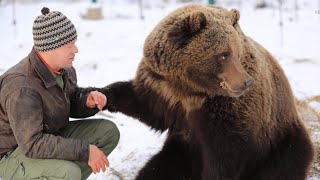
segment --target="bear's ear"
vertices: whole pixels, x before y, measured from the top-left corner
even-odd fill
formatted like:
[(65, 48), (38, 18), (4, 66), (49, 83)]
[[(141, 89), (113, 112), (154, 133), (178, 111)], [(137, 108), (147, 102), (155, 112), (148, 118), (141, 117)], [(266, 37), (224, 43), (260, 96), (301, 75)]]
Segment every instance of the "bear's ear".
[(205, 15), (204, 14), (204, 13), (197, 11), (198, 12), (194, 12), (189, 15), (185, 17), (181, 20), (175, 24), (173, 26), (170, 30), (169, 28), (168, 38), (174, 42), (177, 43), (182, 44), (185, 42), (201, 30), (206, 27), (207, 23), (207, 20)]
[(231, 9), (230, 11), (231, 15), (231, 19), (233, 24), (232, 23), (233, 26), (237, 24), (240, 18), (240, 14), (239, 10), (235, 9)]

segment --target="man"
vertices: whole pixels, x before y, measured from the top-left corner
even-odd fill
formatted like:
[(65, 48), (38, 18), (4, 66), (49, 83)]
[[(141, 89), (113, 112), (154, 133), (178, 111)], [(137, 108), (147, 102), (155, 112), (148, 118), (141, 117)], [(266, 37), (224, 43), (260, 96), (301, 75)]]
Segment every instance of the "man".
[(107, 102), (105, 95), (99, 92), (99, 88), (78, 88), (76, 74), (72, 64), (78, 50), (75, 44), (77, 37), (76, 29), (70, 20), (60, 12), (54, 11), (50, 12), (48, 8), (42, 8), (42, 14), (35, 19), (33, 26), (34, 47), (29, 55), (16, 65), (0, 76), (0, 179), (4, 180), (11, 179), (63, 179), (74, 180), (85, 179), (93, 172), (105, 171), (109, 164), (107, 157), (119, 142), (119, 131), (112, 121), (100, 119), (69, 121), (69, 117), (78, 118), (85, 118), (93, 115), (104, 108)]

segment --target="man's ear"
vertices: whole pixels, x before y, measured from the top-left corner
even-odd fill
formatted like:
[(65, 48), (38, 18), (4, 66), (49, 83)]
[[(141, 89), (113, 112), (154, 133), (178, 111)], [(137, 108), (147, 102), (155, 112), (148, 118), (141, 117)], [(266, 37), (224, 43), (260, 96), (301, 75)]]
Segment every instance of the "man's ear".
[(234, 27), (237, 23), (238, 25), (238, 22), (240, 18), (240, 14), (239, 10), (235, 9), (231, 9), (230, 12), (232, 24)]
[(173, 26), (169, 31), (168, 35), (168, 39), (174, 42), (175, 43), (183, 44), (184, 43), (193, 36), (200, 31), (205, 28), (207, 24), (207, 20), (205, 14), (199, 11), (196, 11), (181, 19), (180, 21), (173, 25)]

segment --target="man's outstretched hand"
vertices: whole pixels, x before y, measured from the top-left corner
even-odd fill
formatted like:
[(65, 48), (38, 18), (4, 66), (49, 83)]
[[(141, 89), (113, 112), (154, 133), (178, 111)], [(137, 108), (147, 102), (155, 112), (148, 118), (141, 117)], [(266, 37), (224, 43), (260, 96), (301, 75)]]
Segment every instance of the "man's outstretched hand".
[(105, 105), (107, 104), (107, 100), (106, 96), (102, 93), (98, 91), (91, 91), (88, 96), (86, 103), (86, 106), (90, 108), (96, 108), (96, 107), (100, 110), (102, 110)]
[(100, 171), (101, 169), (104, 173), (106, 171), (106, 167), (109, 167), (109, 162), (106, 156), (97, 146), (89, 144), (89, 157), (88, 164), (92, 169), (94, 174), (101, 172)]

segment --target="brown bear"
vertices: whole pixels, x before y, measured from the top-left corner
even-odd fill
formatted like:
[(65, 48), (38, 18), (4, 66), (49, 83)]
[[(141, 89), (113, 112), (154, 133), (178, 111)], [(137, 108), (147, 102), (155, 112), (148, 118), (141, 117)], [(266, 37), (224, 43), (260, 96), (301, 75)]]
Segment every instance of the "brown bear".
[(138, 174), (136, 179), (141, 180), (268, 180), (301, 180), (306, 179), (307, 173), (314, 156), (314, 149), (307, 132), (297, 113), (292, 92), (285, 74), (271, 54), (259, 44), (243, 33), (239, 25), (239, 11), (234, 9), (229, 11), (223, 8), (209, 7), (194, 4), (182, 7), (172, 12), (157, 25), (146, 39), (144, 46), (143, 57), (137, 71), (136, 77), (131, 81), (123, 82), (116, 82), (107, 86), (104, 91), (108, 99), (107, 110), (114, 112), (120, 112), (133, 117), (161, 132), (168, 130), (168, 135), (162, 150), (150, 159)]

